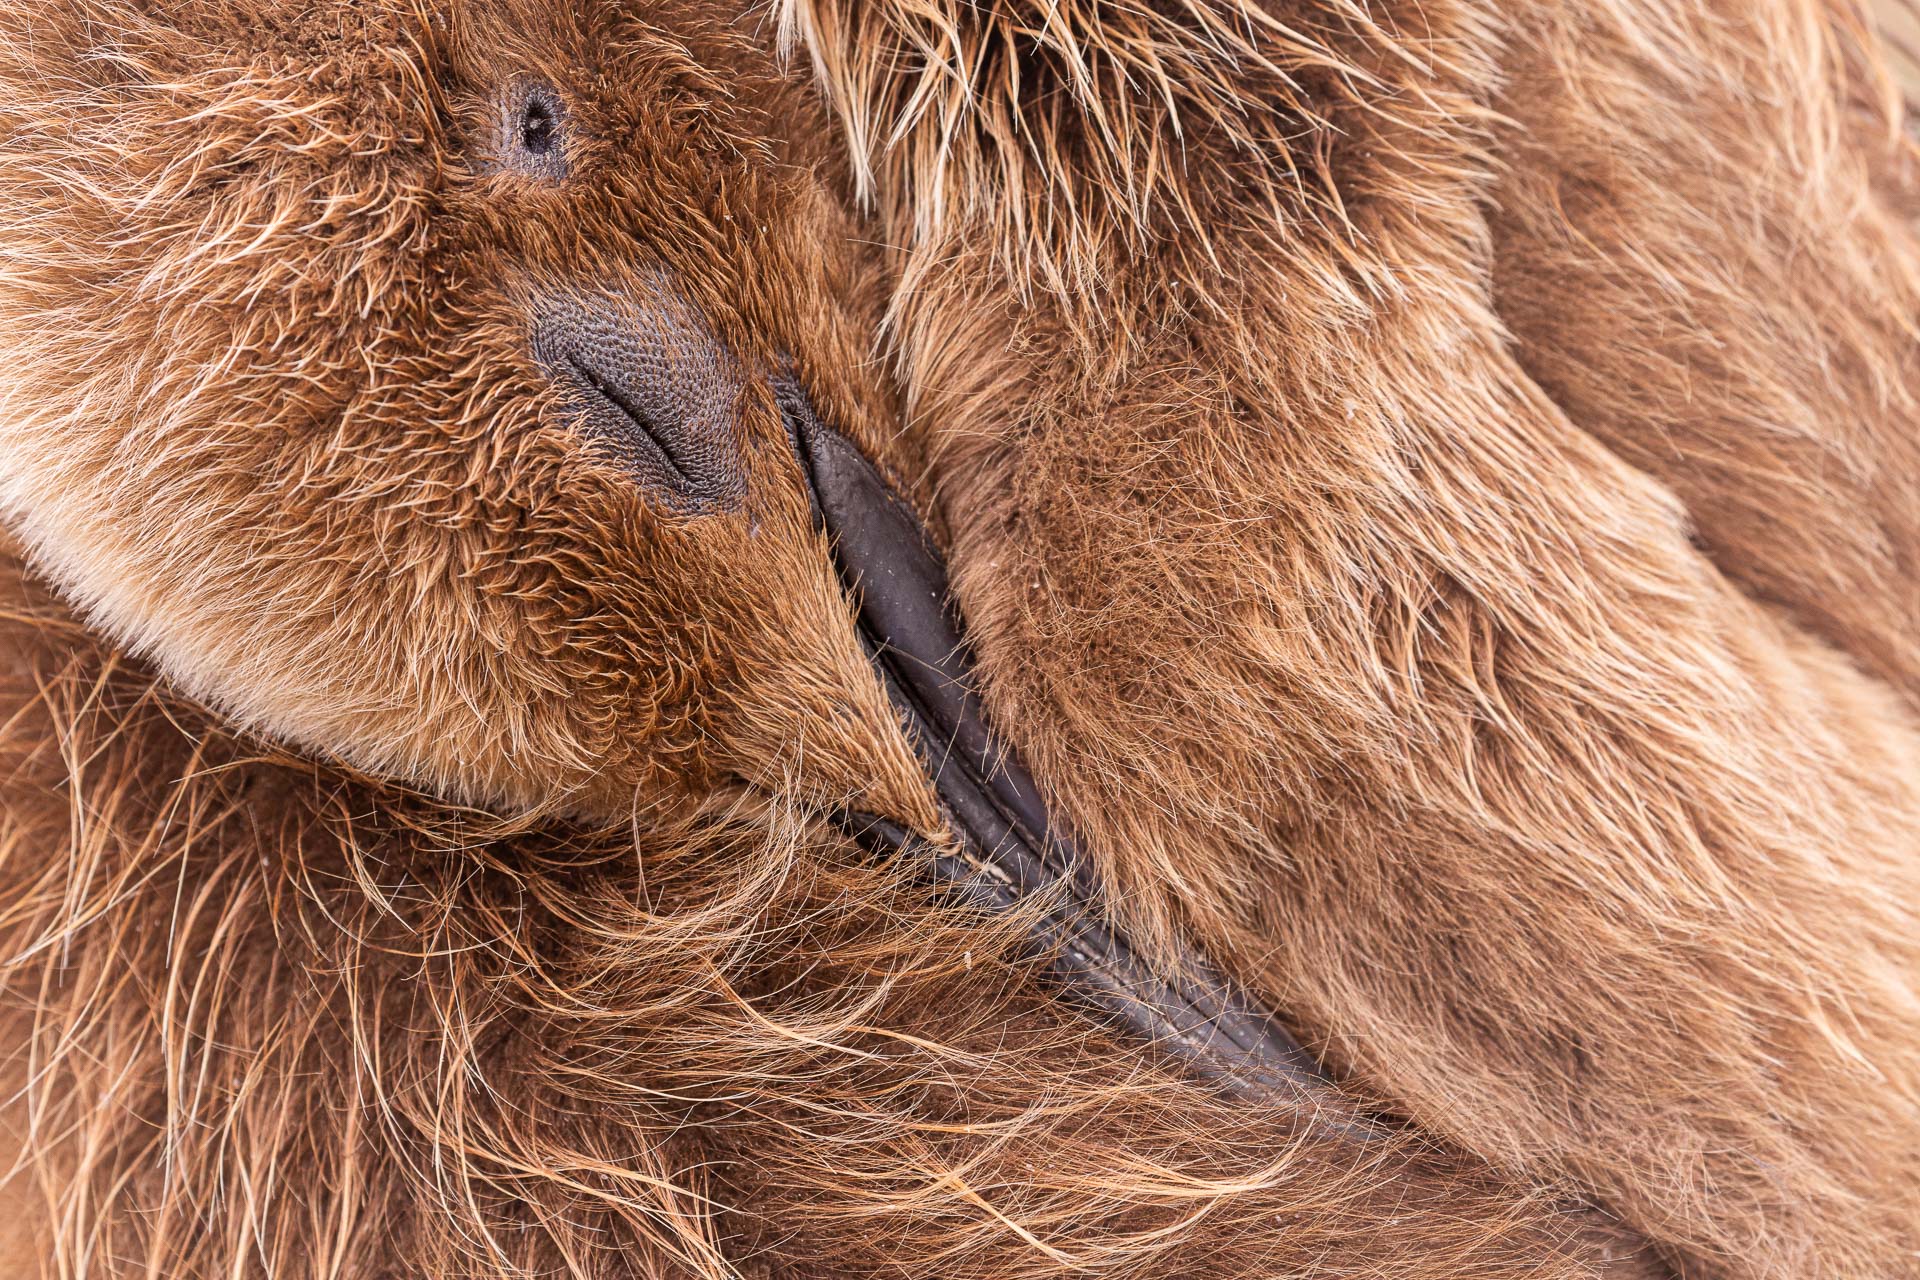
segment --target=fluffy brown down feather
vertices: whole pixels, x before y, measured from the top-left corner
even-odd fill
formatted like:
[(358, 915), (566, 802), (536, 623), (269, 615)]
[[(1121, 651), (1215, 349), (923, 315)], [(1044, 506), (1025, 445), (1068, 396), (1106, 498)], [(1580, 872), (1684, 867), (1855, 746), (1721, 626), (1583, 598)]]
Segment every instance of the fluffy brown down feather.
[[(1729, 1276), (1914, 1274), (1920, 1234), (1920, 857), (1920, 574), (1912, 157), (1863, 12), (1841, 2), (1129, 6), (789, 5), (857, 141), (901, 282), (889, 312), (901, 385), (997, 711), (1125, 888), (1120, 909), (1226, 950), (1331, 1058), (1434, 1133), (1611, 1207), (1692, 1273)], [(1082, 213), (1065, 234), (1042, 217), (1064, 206)]]
[[(1920, 1215), (1919, 829), (1909, 161), (1861, 14), (1809, 1), (1490, 5), (790, 4), (828, 100), (780, 68), (768, 15), (723, 5), (207, 5), (68, 0), (0, 14), (0, 509), (19, 540), (0, 565), (0, 930), (20, 1040), (22, 1269), (68, 1275), (1449, 1276), (1653, 1274), (1583, 1203), (1617, 1216), (1686, 1276), (1912, 1276)], [(747, 507), (697, 519), (660, 511), (567, 423), (525, 344), (528, 307), (558, 288), (643, 297), (663, 269), (758, 375), (791, 361), (821, 408), (916, 487), (949, 547), (996, 711), (1117, 884), (1116, 909), (1161, 940), (1183, 929), (1226, 958), (1407, 1131), (1370, 1152), (1303, 1133), (1286, 1110), (1229, 1104), (1061, 1008), (1007, 952), (1013, 926), (969, 918), (823, 835), (809, 814), (846, 797), (927, 824), (929, 797), (856, 647), (760, 377), (740, 399)], [(499, 95), (534, 75), (566, 100), (569, 176), (551, 185), (498, 171), (489, 130)]]

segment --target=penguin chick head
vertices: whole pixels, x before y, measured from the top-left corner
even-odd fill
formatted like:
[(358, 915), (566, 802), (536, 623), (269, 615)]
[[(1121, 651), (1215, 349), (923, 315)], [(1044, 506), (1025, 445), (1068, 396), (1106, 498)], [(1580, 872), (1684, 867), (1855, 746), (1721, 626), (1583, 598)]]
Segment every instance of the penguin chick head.
[(636, 795), (698, 795), (726, 779), (770, 782), (926, 819), (921, 775), (863, 656), (796, 473), (776, 387), (794, 378), (821, 412), (871, 437), (887, 408), (866, 377), (861, 259), (833, 196), (824, 117), (731, 9), (691, 4), (643, 20), (619, 4), (468, 0), (446, 7), (391, 0), (154, 6), (133, 0), (34, 0), (0, 15), (0, 344), (0, 515), (91, 621), (245, 727), (462, 801), (615, 814)]

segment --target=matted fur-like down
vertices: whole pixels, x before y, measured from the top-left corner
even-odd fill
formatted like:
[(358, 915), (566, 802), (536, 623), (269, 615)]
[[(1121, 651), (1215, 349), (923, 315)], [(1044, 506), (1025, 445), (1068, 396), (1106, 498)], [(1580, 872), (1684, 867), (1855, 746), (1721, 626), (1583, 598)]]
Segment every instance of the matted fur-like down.
[[(1019, 922), (988, 925), (859, 860), (806, 816), (844, 799), (928, 826), (926, 788), (861, 654), (779, 427), (765, 375), (791, 367), (825, 416), (888, 457), (889, 392), (862, 356), (888, 285), (836, 195), (850, 188), (825, 114), (717, 4), (649, 14), (522, 5), (148, 6), (91, 0), (0, 13), (0, 330), (16, 364), (0, 391), (0, 503), (57, 601), (6, 551), (0, 840), (6, 988), (20, 1036), (23, 1270), (44, 1259), (61, 1275), (1159, 1275), (1311, 1270), (1327, 1257), (1389, 1275), (1579, 1275), (1614, 1246), (1562, 1197), (1414, 1132), (1363, 1152), (1305, 1131), (1297, 1112), (1232, 1106), (1055, 1005), (1006, 954)], [(663, 510), (569, 421), (529, 346), (541, 298), (587, 290), (634, 307), (670, 278), (754, 379), (738, 407), (747, 492), (740, 509), (694, 518)], [(498, 120), (529, 80), (558, 105), (561, 163), (506, 164)]]
[(889, 312), (900, 378), (997, 713), (1120, 882), (1120, 910), (1228, 950), (1335, 1060), (1435, 1132), (1614, 1208), (1692, 1274), (1913, 1275), (1920, 1233), (1920, 720), (1920, 428), (1915, 405), (1913, 157), (1864, 12), (1844, 1), (1110, 5), (794, 2), (788, 6), (857, 148), (902, 281)]
[(7, 636), (27, 663), (8, 675), (2, 828), (12, 1001), (27, 1026), (28, 1187), (14, 1198), (49, 1224), (36, 1246), (70, 1275), (991, 1277), (1309, 1274), (1331, 1259), (1381, 1275), (1576, 1277), (1614, 1246), (1538, 1189), (1516, 1184), (1410, 1134), (1368, 1150), (1300, 1132), (1296, 1114), (1236, 1104), (1153, 1066), (1136, 1045), (1099, 1038), (1005, 957), (1015, 933), (932, 902), (900, 870), (862, 865), (789, 814), (745, 805), (676, 827), (529, 830), (243, 742), (90, 637), (8, 562)]
[[(72, 1276), (1566, 1276), (1911, 1276), (1920, 1214), (1920, 724), (1916, 718), (1912, 174), (1864, 17), (1835, 0), (1410, 5), (791, 1), (779, 22), (729, 5), (42, 2), (0, 11), (0, 505), (13, 535), (0, 556), (0, 935), (18, 1048), (19, 1268)], [(930, 796), (866, 666), (800, 490), (764, 377), (792, 368), (821, 410), (915, 490), (947, 546), (995, 712), (1117, 888), (1113, 905), (1147, 938), (1198, 937), (1325, 1051), (1360, 1102), (1406, 1122), (1367, 1149), (1316, 1133), (1296, 1110), (1231, 1103), (1070, 1013), (1011, 952), (1020, 924), (963, 914), (823, 833), (815, 815), (845, 800), (931, 826)], [(570, 423), (527, 343), (539, 299), (582, 288), (631, 307), (669, 279), (753, 378), (739, 401), (743, 507), (698, 519), (662, 509)], [(498, 159), (500, 101), (532, 80), (564, 107), (562, 162), (518, 174)], [(821, 99), (775, 61), (780, 31), (820, 77)]]

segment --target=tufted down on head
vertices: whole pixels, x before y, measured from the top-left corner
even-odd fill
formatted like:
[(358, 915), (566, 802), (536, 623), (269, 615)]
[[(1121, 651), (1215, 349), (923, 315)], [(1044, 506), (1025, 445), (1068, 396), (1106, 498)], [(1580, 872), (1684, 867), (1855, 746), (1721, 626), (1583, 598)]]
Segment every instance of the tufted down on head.
[(0, 506), (44, 567), (100, 627), (251, 728), (469, 800), (601, 811), (638, 791), (702, 795), (729, 775), (776, 781), (806, 735), (825, 752), (811, 779), (845, 796), (903, 766), (899, 746), (846, 734), (877, 706), (810, 530), (767, 375), (796, 361), (831, 396), (874, 412), (882, 392), (860, 377), (854, 248), (820, 251), (837, 218), (801, 143), (775, 145), (765, 123), (806, 101), (713, 10), (689, 12), (684, 41), (609, 5), (557, 15), (502, 5), (174, 6), (84, 3), (18, 6), (6, 16), (0, 169), (0, 337), (17, 363), (0, 392), (6, 435)]

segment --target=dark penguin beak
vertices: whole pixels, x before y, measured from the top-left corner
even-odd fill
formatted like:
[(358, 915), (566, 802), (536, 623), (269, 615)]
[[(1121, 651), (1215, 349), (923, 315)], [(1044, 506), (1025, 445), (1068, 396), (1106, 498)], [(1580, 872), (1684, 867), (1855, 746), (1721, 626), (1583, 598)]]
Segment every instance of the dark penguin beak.
[(1180, 1057), (1236, 1094), (1261, 1099), (1313, 1100), (1340, 1109), (1324, 1072), (1295, 1039), (1228, 985), (1199, 955), (1183, 955), (1176, 975), (1157, 974), (1103, 919), (1092, 867), (1057, 826), (1017, 754), (991, 732), (973, 684), (969, 650), (951, 601), (945, 569), (915, 514), (847, 438), (820, 423), (800, 386), (788, 379), (775, 384), (777, 397), (843, 586), (856, 603), (861, 640), (927, 770), (951, 830), (951, 844), (938, 843), (881, 815), (847, 812), (835, 816), (851, 837), (870, 853), (911, 858), (934, 880), (961, 890), (989, 909), (1007, 909), (1038, 894), (1046, 905), (1032, 940), (1063, 988), (1097, 1013)]

